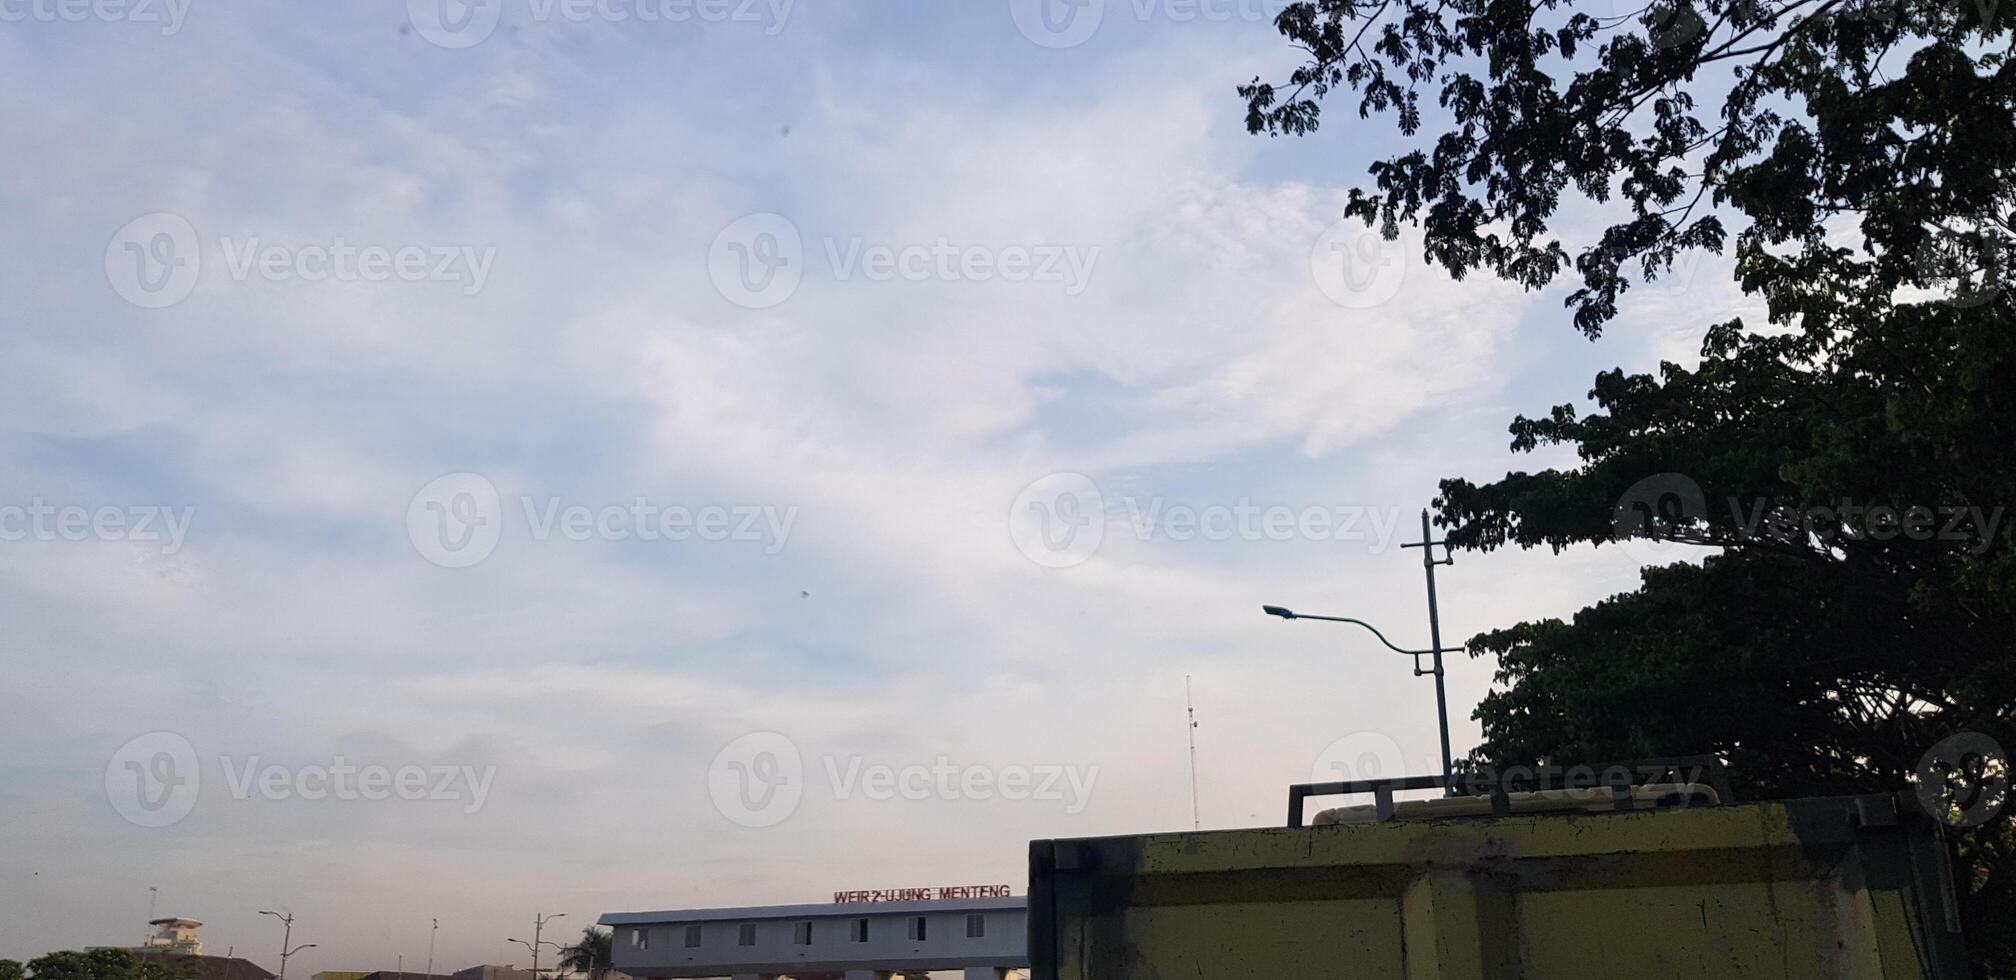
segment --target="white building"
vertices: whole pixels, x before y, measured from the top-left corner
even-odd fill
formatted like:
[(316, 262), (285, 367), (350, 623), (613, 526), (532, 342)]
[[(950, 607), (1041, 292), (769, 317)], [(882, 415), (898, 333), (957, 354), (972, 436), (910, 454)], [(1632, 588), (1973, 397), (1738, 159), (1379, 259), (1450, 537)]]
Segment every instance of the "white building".
[(201, 955), (202, 946), (199, 935), (202, 922), (191, 918), (177, 917), (166, 917), (149, 920), (149, 924), (154, 930), (145, 942), (143, 949), (152, 952), (163, 952), (181, 955)]
[(885, 980), (900, 972), (964, 970), (967, 980), (1004, 980), (1008, 970), (1027, 969), (1027, 899), (1008, 897), (618, 913), (605, 914), (599, 921), (613, 930), (613, 968), (642, 980), (733, 976), (738, 980), (773, 980), (780, 975), (805, 980)]

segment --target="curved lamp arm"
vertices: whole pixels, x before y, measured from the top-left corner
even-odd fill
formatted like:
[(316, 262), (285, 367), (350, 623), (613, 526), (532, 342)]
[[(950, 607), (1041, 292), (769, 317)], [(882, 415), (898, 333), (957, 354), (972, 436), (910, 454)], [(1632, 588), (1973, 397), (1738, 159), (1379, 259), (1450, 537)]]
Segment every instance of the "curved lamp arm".
[(1403, 649), (1390, 642), (1377, 628), (1366, 622), (1353, 618), (1317, 615), (1299, 614), (1283, 607), (1269, 605), (1262, 608), (1266, 614), (1289, 620), (1302, 619), (1345, 623), (1359, 626), (1371, 632), (1382, 644), (1395, 653), (1415, 658), (1414, 672), (1416, 676), (1435, 673), (1435, 670), (1422, 670), (1419, 657), (1433, 654), (1461, 652), (1462, 648), (1436, 648), (1416, 650)]

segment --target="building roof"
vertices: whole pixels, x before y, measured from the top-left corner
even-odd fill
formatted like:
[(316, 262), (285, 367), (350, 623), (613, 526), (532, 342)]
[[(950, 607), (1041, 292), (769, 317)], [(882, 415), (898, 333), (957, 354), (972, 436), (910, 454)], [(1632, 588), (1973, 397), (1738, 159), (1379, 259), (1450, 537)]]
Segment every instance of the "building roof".
[(598, 919), (598, 924), (611, 926), (640, 924), (685, 923), (731, 920), (792, 919), (831, 917), (853, 918), (885, 915), (971, 912), (1027, 909), (1027, 897), (1008, 897), (865, 903), (833, 903), (709, 909), (606, 913)]
[(197, 980), (273, 980), (277, 976), (245, 958), (174, 953), (165, 949), (136, 951), (136, 959), (142, 962), (158, 963), (173, 969), (189, 964), (194, 966), (193, 977)]

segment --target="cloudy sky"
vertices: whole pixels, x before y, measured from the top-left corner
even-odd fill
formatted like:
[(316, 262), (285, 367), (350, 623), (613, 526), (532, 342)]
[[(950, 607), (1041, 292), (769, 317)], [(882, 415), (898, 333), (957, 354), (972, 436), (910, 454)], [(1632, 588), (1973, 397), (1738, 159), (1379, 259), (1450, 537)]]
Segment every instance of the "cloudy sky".
[[(279, 929), (259, 908), (298, 914), (296, 970), (420, 968), (438, 916), (437, 968), (517, 962), (534, 912), (565, 912), (564, 934), (608, 911), (821, 901), (838, 889), (1023, 883), (1027, 840), (1190, 827), (1184, 679), (1194, 688), (1201, 824), (1217, 828), (1278, 823), (1290, 782), (1438, 765), (1431, 686), (1363, 633), (1262, 617), (1262, 602), (1374, 620), (1402, 645), (1427, 645), (1417, 518), (1441, 476), (1481, 479), (1562, 459), (1506, 452), (1508, 419), (1582, 397), (1596, 370), (1689, 358), (1703, 323), (1737, 309), (1726, 265), (1711, 257), (1630, 298), (1608, 338), (1583, 341), (1550, 293), (1449, 277), (1337, 220), (1367, 161), (1402, 144), (1345, 109), (1307, 140), (1248, 137), (1234, 85), (1294, 63), (1258, 5), (1096, 0), (1067, 19), (1009, 1), (844, 3), (528, 0), (241, 4), (196, 0), (0, 0), (0, 121), (16, 149), (0, 178), (0, 670), (0, 957), (140, 940), (149, 908), (206, 920), (205, 942), (276, 967)], [(1575, 609), (1636, 580), (1632, 555), (1463, 554), (1440, 575), (1445, 638)], [(1451, 664), (1456, 750), (1468, 748), (1490, 664)]]

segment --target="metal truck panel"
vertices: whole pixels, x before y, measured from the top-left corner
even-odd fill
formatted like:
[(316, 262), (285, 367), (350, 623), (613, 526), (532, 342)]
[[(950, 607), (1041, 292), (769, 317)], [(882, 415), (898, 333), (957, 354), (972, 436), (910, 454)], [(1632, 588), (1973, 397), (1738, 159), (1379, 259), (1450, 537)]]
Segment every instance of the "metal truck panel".
[(1611, 977), (1741, 980), (1957, 980), (1967, 975), (1940, 846), (1928, 822), (1902, 816), (1890, 797), (1858, 797), (1664, 811), (1546, 814), (1032, 842), (1030, 944), (1034, 980), (1177, 980), (1181, 978), (1330, 978), (1414, 980)]

